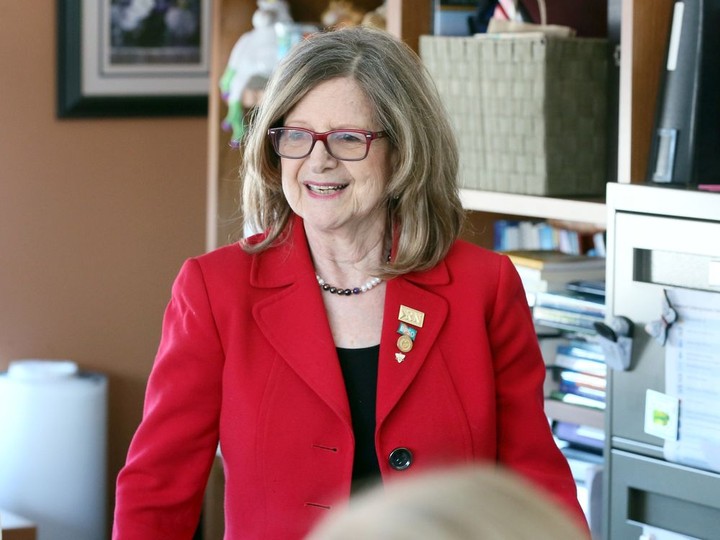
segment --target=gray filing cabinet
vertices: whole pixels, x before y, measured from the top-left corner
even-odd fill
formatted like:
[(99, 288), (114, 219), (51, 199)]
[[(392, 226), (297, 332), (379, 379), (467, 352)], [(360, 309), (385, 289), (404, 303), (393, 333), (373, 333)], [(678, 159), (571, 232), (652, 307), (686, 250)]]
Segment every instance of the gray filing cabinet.
[[(642, 533), (655, 528), (692, 538), (720, 539), (720, 474), (712, 470), (666, 461), (663, 450), (664, 439), (645, 432), (645, 403), (647, 389), (666, 392), (665, 369), (666, 348), (644, 330), (645, 323), (659, 319), (663, 290), (684, 289), (707, 292), (715, 302), (720, 296), (720, 194), (693, 189), (610, 183), (607, 192), (608, 226), (607, 306), (608, 322), (612, 316), (625, 316), (634, 322), (632, 352), (629, 370), (611, 369), (608, 375), (609, 392), (606, 419), (606, 465), (604, 483), (603, 537), (612, 540), (651, 538)], [(716, 368), (720, 371), (720, 350), (718, 352)]]

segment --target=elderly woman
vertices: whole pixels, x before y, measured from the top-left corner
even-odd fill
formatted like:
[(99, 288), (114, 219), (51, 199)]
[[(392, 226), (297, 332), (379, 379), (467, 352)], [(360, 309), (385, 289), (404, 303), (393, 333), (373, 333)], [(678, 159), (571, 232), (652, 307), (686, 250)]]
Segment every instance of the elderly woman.
[(509, 259), (457, 239), (463, 218), (456, 182), (459, 152), (438, 96), (418, 57), (406, 46), (382, 31), (354, 28), (318, 34), (298, 45), (276, 70), (250, 127), (244, 153), (244, 217), (260, 234), (187, 261), (177, 277), (164, 321), (160, 346), (148, 385), (144, 415), (118, 479), (114, 539), (191, 538), (197, 525), (206, 479), (219, 442), (226, 479), (226, 538), (300, 540), (328, 510), (347, 501), (356, 489), (371, 482), (387, 482), (442, 465), (469, 462), (499, 463), (522, 475), (583, 519), (569, 467), (553, 441), (543, 409), (542, 385), (545, 371), (521, 283)]

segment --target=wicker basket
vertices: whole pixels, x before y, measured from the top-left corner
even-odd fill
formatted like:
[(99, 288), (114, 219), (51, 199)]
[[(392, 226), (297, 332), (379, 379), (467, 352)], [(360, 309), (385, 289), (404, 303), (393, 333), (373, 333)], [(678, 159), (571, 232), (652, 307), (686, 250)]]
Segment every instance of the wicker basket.
[(606, 146), (607, 77), (608, 65), (607, 40), (591, 38), (557, 38), (535, 33), (515, 34), (484, 34), (473, 37), (420, 36), (420, 53), (437, 86), (457, 134), (460, 148), (460, 182), (463, 187), (485, 190), (548, 196), (569, 196), (602, 195), (605, 191), (607, 163)]

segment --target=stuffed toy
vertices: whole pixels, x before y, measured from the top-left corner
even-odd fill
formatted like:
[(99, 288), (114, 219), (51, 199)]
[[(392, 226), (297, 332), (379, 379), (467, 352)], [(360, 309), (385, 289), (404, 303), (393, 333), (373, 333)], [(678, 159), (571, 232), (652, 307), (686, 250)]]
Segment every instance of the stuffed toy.
[(386, 18), (387, 2), (385, 2), (375, 10), (365, 12), (353, 6), (351, 2), (343, 0), (332, 0), (321, 16), (322, 25), (327, 29), (335, 29), (347, 26), (354, 26), (359, 25), (368, 26), (380, 29), (386, 29)]
[(332, 0), (325, 11), (321, 14), (321, 22), (325, 29), (335, 29), (347, 26), (356, 26), (361, 24), (365, 13), (353, 6), (352, 2), (344, 0)]
[(232, 48), (227, 66), (219, 82), (221, 94), (228, 107), (228, 111), (222, 123), (223, 130), (232, 132), (230, 145), (238, 148), (245, 132), (245, 111), (256, 104), (267, 80), (279, 61), (278, 38), (276, 31), (276, 23), (291, 24), (292, 20), (287, 2), (283, 0), (257, 0), (258, 9), (254, 13), (252, 19), (253, 30), (242, 35)]
[(387, 2), (384, 3), (376, 9), (365, 14), (362, 20), (362, 25), (376, 28), (384, 30), (387, 25), (386, 20)]

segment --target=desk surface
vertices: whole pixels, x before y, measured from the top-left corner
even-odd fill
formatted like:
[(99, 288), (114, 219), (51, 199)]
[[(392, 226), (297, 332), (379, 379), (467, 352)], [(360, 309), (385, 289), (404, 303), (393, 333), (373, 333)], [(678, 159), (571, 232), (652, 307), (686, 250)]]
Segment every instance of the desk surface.
[(4, 510), (0, 510), (0, 525), (2, 534), (1, 536), (3, 540), (36, 540), (36, 527), (34, 523), (29, 520), (10, 512)]

